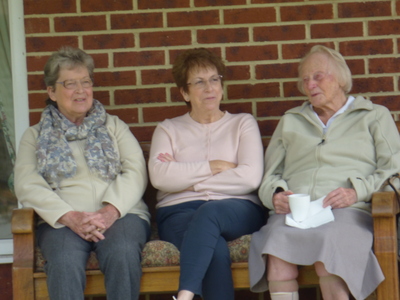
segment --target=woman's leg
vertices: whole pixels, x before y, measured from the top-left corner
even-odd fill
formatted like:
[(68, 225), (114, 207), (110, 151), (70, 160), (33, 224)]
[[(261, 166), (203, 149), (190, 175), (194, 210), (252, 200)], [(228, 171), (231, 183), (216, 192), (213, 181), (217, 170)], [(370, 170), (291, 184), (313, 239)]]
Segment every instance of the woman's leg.
[(140, 286), (140, 281), (142, 273), (141, 264), (141, 252), (150, 234), (150, 227), (148, 223), (135, 214), (127, 214), (126, 216), (118, 220), (104, 233), (105, 239), (100, 241), (94, 245), (94, 250), (98, 258), (101, 271), (105, 274), (105, 284), (107, 292), (107, 299), (112, 300), (126, 299), (127, 300), (136, 300), (139, 298)]
[(296, 265), (292, 264), (272, 255), (268, 255), (268, 260), (267, 279), (269, 283), (269, 289), (272, 300), (298, 300), (298, 284), (296, 279), (298, 275), (298, 270)]
[(324, 300), (349, 300), (349, 290), (347, 285), (342, 278), (339, 277), (328, 272), (322, 262), (317, 262), (314, 264), (316, 272), (319, 277), (320, 286), (322, 294)]
[(47, 275), (47, 282), (50, 299), (55, 300), (75, 300), (84, 299), (84, 292), (86, 281), (85, 267), (91, 250), (91, 243), (84, 240), (67, 227), (56, 229), (45, 223), (40, 225), (37, 231), (37, 238), (38, 244), (46, 261), (45, 267), (45, 271)]
[[(185, 234), (181, 249), (181, 265), (180, 290), (188, 290), (196, 294), (204, 293), (206, 300), (210, 300), (217, 299), (221, 300), (228, 299), (233, 299), (233, 290), (231, 273), (229, 252), (226, 242), (237, 238), (243, 235), (252, 233), (260, 228), (264, 223), (264, 213), (261, 207), (249, 201), (241, 199), (224, 199), (226, 200), (209, 201), (200, 206), (194, 215)], [(208, 279), (209, 275), (213, 279)]]

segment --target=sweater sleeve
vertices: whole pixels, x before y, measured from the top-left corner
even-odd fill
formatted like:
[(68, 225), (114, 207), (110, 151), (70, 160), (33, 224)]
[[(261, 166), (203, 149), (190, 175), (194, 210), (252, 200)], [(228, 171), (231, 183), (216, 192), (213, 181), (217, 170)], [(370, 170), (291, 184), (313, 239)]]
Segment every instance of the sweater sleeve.
[(169, 130), (160, 123), (156, 128), (152, 138), (149, 160), (149, 173), (151, 182), (154, 187), (162, 191), (171, 193), (183, 191), (199, 182), (211, 177), (212, 173), (208, 161), (180, 162), (162, 162), (156, 157), (161, 153), (165, 153), (174, 154), (173, 147), (173, 142)]
[[(237, 149), (235, 149), (237, 157), (237, 167), (217, 174), (202, 181), (194, 185), (195, 191), (211, 191), (223, 194), (232, 195), (242, 195), (251, 193), (259, 187), (263, 173), (263, 148), (259, 128), (254, 118), (250, 115), (246, 115), (238, 130), (239, 141)], [(222, 144), (225, 141), (221, 140)]]
[(282, 179), (282, 176), (284, 168), (284, 163), (286, 152), (282, 140), (282, 134), (283, 118), (282, 118), (274, 132), (268, 147), (265, 154), (265, 173), (261, 185), (259, 189), (259, 195), (260, 199), (265, 206), (270, 209), (274, 210), (273, 202), (272, 201), (273, 195), (277, 188), (281, 188), (284, 190), (288, 190), (288, 186), (286, 181)]
[(147, 178), (146, 165), (141, 147), (136, 139), (132, 134), (126, 124), (116, 117), (112, 116), (107, 117), (112, 119), (115, 124), (113, 127), (114, 132), (109, 132), (115, 138), (119, 152), (122, 168), (121, 172), (109, 185), (103, 196), (102, 201), (104, 203), (109, 203), (116, 207), (119, 210), (121, 217), (125, 216), (129, 211), (136, 210), (139, 212), (147, 214), (147, 208), (142, 199), (145, 190), (147, 185)]
[(371, 200), (372, 194), (380, 188), (387, 178), (400, 171), (400, 142), (399, 133), (389, 111), (385, 107), (379, 106), (374, 107), (377, 111), (375, 120), (371, 123), (370, 130), (374, 140), (376, 155), (376, 167), (375, 172), (364, 177), (359, 176), (349, 178), (357, 193), (358, 201), (363, 201), (367, 202)]
[(15, 192), (19, 202), (24, 206), (33, 208), (42, 219), (55, 228), (65, 227), (56, 221), (66, 213), (74, 210), (69, 204), (61, 199), (53, 190), (43, 177), (37, 171), (36, 143), (38, 132), (34, 127), (30, 127), (25, 132), (21, 140), (15, 165)]

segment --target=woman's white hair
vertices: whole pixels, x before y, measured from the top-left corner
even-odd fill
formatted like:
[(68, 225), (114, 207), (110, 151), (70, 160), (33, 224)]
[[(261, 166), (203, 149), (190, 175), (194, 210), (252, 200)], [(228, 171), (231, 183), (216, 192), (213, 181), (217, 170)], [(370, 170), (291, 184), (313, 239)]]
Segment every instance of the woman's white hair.
[(312, 47), (310, 51), (302, 58), (299, 64), (298, 71), (298, 78), (297, 87), (301, 93), (305, 94), (303, 86), (303, 79), (301, 78), (301, 74), (303, 66), (307, 59), (313, 54), (319, 53), (327, 56), (330, 61), (331, 61), (334, 68), (334, 73), (339, 83), (345, 94), (349, 93), (352, 87), (352, 77), (351, 72), (345, 60), (341, 54), (337, 51), (326, 47), (321, 45), (317, 45)]

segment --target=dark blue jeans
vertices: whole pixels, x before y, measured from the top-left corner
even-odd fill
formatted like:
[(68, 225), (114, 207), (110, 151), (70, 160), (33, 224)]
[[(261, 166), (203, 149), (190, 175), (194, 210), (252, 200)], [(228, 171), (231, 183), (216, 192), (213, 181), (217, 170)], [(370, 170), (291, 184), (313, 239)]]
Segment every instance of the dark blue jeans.
[(105, 275), (105, 284), (107, 292), (107, 299), (119, 300), (123, 299), (135, 300), (139, 298), (141, 271), (141, 251), (150, 234), (150, 226), (146, 221), (134, 214), (127, 214), (126, 216), (118, 220), (104, 233), (105, 239), (96, 243), (84, 240), (67, 227), (55, 229), (46, 223), (39, 225), (37, 232), (37, 238), (38, 244), (46, 261), (45, 268), (49, 294), (51, 300), (75, 300), (84, 299), (84, 291), (86, 282), (85, 269), (90, 252), (95, 250), (99, 263), (100, 269)]
[(188, 290), (196, 294), (202, 295), (205, 300), (234, 300), (234, 293), (232, 280), (230, 255), (227, 242), (235, 239), (243, 235), (250, 234), (260, 229), (264, 224), (264, 209), (258, 205), (243, 199), (225, 199), (213, 201), (193, 201), (171, 206), (159, 208), (157, 212), (157, 221), (161, 239), (172, 243), (181, 251), (180, 264), (180, 290)]

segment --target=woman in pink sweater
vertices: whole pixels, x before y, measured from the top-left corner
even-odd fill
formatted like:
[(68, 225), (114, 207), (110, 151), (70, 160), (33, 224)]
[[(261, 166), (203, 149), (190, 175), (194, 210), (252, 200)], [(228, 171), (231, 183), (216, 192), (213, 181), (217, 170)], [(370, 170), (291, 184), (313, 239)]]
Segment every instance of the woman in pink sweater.
[(219, 108), (224, 93), (222, 84), (225, 67), (221, 59), (210, 51), (202, 48), (187, 51), (178, 56), (172, 70), (175, 81), (190, 111), (185, 115), (164, 121), (157, 126), (153, 136), (149, 162), (150, 179), (154, 187), (158, 189), (157, 220), (161, 239), (172, 243), (181, 251), (181, 273), (178, 300), (192, 299), (196, 295), (202, 295), (204, 300), (230, 300), (234, 299), (230, 257), (227, 242), (246, 234), (250, 234), (259, 229), (264, 223), (264, 211), (255, 192), (261, 181), (263, 173), (263, 150), (259, 130), (255, 119), (249, 114), (231, 114)]

